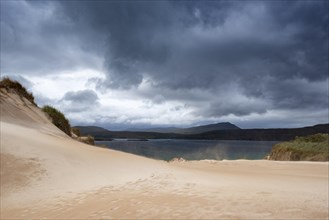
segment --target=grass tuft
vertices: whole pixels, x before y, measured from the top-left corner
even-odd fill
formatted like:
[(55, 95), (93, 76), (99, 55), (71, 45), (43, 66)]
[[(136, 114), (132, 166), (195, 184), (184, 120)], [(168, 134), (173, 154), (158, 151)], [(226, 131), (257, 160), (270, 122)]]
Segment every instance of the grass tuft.
[(33, 94), (27, 91), (25, 87), (21, 85), (18, 81), (13, 80), (7, 77), (4, 77), (0, 82), (0, 88), (4, 88), (5, 89), (9, 92), (13, 92), (13, 91), (21, 97), (23, 97), (30, 101), (30, 102), (36, 106), (37, 106), (34, 100), (34, 98)]

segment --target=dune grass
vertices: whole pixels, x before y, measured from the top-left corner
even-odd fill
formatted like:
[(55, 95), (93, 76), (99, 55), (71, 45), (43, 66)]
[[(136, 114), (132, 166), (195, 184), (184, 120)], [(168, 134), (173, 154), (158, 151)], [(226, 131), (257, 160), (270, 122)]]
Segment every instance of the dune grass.
[(52, 123), (65, 133), (70, 136), (71, 136), (71, 127), (69, 121), (64, 115), (63, 113), (51, 106), (47, 105), (43, 107), (42, 110), (49, 115), (52, 121)]
[(21, 97), (23, 97), (30, 101), (30, 102), (36, 106), (38, 106), (37, 105), (34, 100), (34, 97), (32, 93), (27, 91), (25, 87), (23, 86), (18, 82), (7, 77), (4, 77), (0, 82), (0, 88), (3, 88), (7, 90), (7, 91), (14, 92), (20, 96)]
[(303, 137), (297, 137), (292, 141), (284, 142), (277, 144), (273, 147), (270, 155), (270, 159), (275, 160), (290, 160), (297, 161), (301, 160), (314, 161), (329, 161), (329, 134), (317, 134)]

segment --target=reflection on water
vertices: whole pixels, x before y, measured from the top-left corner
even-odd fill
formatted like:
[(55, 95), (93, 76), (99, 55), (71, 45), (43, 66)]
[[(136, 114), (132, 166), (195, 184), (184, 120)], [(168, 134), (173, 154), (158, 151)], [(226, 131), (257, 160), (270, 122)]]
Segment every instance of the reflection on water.
[(96, 144), (101, 145), (105, 145), (109, 148), (139, 155), (162, 160), (169, 160), (181, 157), (187, 160), (192, 160), (213, 159), (217, 160), (228, 159), (262, 159), (270, 152), (273, 145), (278, 142), (268, 141), (233, 141), (211, 140), (187, 140), (157, 139), (146, 141), (137, 141), (117, 140), (119, 139), (111, 141), (97, 141)]

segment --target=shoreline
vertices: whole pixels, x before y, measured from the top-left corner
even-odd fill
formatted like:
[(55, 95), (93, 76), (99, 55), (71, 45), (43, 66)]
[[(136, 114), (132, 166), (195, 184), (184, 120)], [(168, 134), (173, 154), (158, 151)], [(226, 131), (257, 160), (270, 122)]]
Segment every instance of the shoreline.
[(184, 140), (168, 139), (159, 141), (150, 139), (149, 141), (145, 142), (135, 141), (133, 142), (124, 140), (112, 141), (108, 142), (98, 141), (95, 142), (96, 146), (100, 145), (101, 147), (115, 150), (149, 158), (159, 160), (169, 161), (181, 158), (184, 160), (205, 160), (203, 159), (223, 160), (227, 159), (231, 160), (242, 159), (249, 159), (254, 160), (266, 158), (270, 153), (272, 148), (277, 142), (267, 141), (248, 141), (232, 140), (228, 141), (216, 140), (208, 140), (204, 141), (196, 140)]

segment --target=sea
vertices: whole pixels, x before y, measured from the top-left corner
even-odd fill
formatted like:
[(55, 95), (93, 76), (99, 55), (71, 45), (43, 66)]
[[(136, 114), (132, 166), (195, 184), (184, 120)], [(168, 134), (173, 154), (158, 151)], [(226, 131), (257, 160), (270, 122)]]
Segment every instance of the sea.
[(115, 139), (111, 141), (96, 141), (94, 144), (106, 146), (107, 148), (125, 152), (151, 158), (169, 161), (175, 158), (182, 158), (186, 160), (203, 160), (207, 159), (212, 160), (230, 160), (243, 159), (254, 160), (263, 159), (270, 153), (272, 146), (279, 142), (271, 141), (252, 141), (230, 140), (188, 140), (166, 139), (150, 139), (146, 141), (121, 139)]

